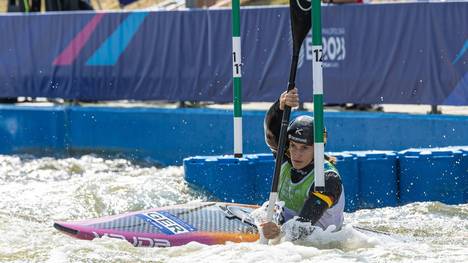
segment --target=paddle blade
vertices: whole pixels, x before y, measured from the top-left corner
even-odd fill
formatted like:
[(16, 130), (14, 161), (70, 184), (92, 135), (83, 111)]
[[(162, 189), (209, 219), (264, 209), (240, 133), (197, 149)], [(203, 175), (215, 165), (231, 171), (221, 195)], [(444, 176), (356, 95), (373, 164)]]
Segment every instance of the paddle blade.
[(290, 0), (290, 7), (291, 29), (293, 41), (293, 56), (298, 54), (303, 41), (309, 31), (311, 27), (311, 0)]

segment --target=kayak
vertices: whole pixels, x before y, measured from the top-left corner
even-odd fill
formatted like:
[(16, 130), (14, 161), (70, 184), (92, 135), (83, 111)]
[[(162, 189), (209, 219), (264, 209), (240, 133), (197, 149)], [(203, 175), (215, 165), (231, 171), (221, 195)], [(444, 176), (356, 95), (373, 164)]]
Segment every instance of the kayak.
[(248, 214), (259, 207), (254, 205), (214, 202), (201, 202), (163, 207), (94, 219), (75, 221), (60, 221), (53, 223), (56, 229), (75, 238), (86, 240), (91, 240), (105, 236), (125, 240), (138, 247), (160, 247), (181, 246), (193, 241), (208, 245), (223, 244), (227, 242), (256, 242), (259, 238), (259, 233), (254, 223), (249, 218)]
[[(150, 209), (94, 219), (74, 221), (59, 221), (54, 223), (54, 227), (60, 231), (75, 238), (87, 240), (104, 237), (115, 238), (125, 240), (137, 247), (162, 247), (181, 246), (191, 242), (196, 242), (208, 245), (224, 244), (228, 242), (256, 242), (260, 237), (258, 230), (251, 215), (260, 206), (243, 204), (216, 202), (198, 202)], [(333, 236), (340, 236), (340, 232), (347, 231), (323, 231), (309, 225), (308, 227), (294, 231), (287, 231), (288, 233), (315, 232), (310, 237), (304, 236), (305, 240), (323, 239), (327, 237), (333, 240)], [(388, 240), (395, 240), (391, 234), (357, 226), (351, 226), (354, 230), (368, 237), (382, 237)]]

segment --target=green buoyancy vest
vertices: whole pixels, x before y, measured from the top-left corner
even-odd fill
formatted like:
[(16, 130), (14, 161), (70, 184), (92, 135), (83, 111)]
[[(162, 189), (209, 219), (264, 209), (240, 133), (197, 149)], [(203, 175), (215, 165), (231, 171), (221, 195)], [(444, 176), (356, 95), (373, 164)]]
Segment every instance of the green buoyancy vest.
[[(289, 162), (285, 162), (281, 168), (280, 180), (278, 192), (278, 196), (279, 200), (285, 202), (285, 207), (298, 213), (299, 213), (303, 206), (305, 201), (309, 196), (310, 188), (313, 186), (315, 177), (314, 174), (314, 170), (313, 170), (297, 183), (293, 183), (291, 179), (291, 172), (292, 166)], [(325, 160), (324, 165), (324, 173), (332, 171), (338, 174), (338, 172), (335, 166), (329, 162)]]

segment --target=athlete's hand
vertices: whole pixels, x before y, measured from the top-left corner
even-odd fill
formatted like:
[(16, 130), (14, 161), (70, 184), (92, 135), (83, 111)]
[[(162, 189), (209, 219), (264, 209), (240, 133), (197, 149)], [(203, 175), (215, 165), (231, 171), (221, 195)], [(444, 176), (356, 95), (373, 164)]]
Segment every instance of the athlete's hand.
[(277, 225), (273, 222), (268, 222), (261, 225), (264, 237), (267, 239), (273, 239), (277, 237), (280, 233), (280, 229), (278, 225)]
[(285, 106), (286, 105), (292, 108), (300, 106), (299, 105), (299, 96), (297, 88), (294, 88), (289, 91), (290, 92), (287, 91), (283, 92), (280, 97), (280, 110), (284, 110)]

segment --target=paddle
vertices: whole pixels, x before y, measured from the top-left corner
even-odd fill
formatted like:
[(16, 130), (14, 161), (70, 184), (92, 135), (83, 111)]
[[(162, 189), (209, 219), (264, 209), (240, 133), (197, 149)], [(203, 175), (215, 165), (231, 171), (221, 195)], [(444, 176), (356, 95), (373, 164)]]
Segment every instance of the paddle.
[[(300, 49), (303, 41), (311, 27), (311, 15), (310, 8), (311, 6), (310, 1), (304, 0), (290, 0), (290, 14), (291, 28), (293, 43), (293, 48), (289, 80), (287, 90), (289, 91), (295, 87), (295, 80)], [(274, 208), (277, 198), (278, 193), (277, 192), (280, 172), (283, 161), (283, 157), (285, 153), (286, 139), (287, 128), (289, 123), (291, 108), (286, 105), (283, 112), (277, 152), (272, 185), (267, 210), (267, 222), (271, 222), (273, 218)], [(262, 236), (261, 242), (266, 244), (267, 240)]]

